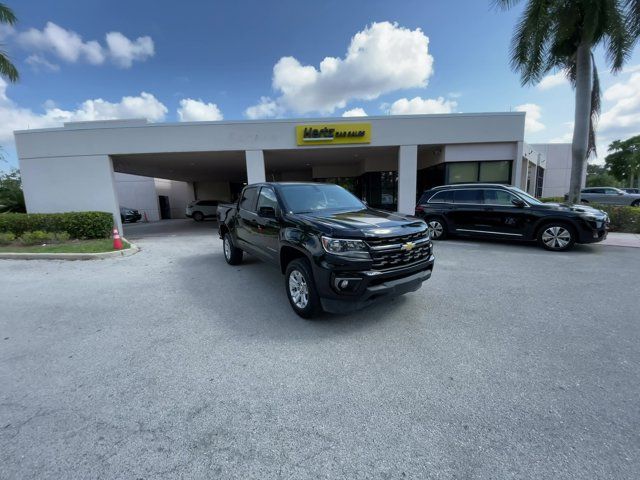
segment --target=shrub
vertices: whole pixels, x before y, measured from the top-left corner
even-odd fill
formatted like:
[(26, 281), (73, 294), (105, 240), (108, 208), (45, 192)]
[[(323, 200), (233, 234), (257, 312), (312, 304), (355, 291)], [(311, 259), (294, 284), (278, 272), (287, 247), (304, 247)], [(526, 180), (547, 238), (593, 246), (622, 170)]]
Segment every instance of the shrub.
[(2, 232), (4, 233), (0, 233), (0, 245), (8, 245), (12, 243), (15, 239), (15, 235), (13, 233), (9, 232)]
[(38, 214), (30, 214), (10, 213), (0, 214), (0, 232), (10, 232), (17, 236), (21, 236), (25, 232), (43, 231), (48, 232), (67, 232), (71, 238), (84, 239), (109, 238), (114, 223), (113, 214), (105, 212), (70, 212), (68, 213)]
[(71, 239), (69, 233), (65, 232), (54, 232), (51, 237), (49, 241), (56, 243), (62, 243), (67, 241)]
[(615, 232), (636, 233), (640, 233), (640, 207), (601, 205), (593, 205), (593, 207), (604, 211), (609, 215), (610, 221), (610, 230)]
[(566, 201), (564, 198), (565, 197), (543, 197), (545, 198), (540, 198), (539, 200), (546, 203), (548, 202), (553, 203), (562, 203)]
[(40, 231), (26, 232), (22, 233), (20, 237), (20, 242), (25, 245), (37, 245), (47, 243), (53, 235), (52, 233), (46, 232), (39, 230)]

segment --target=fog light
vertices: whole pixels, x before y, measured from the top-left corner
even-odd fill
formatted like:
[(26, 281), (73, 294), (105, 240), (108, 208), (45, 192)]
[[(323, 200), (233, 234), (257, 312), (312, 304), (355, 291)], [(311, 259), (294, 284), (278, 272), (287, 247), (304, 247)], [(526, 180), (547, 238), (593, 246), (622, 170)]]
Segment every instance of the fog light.
[(334, 289), (340, 292), (353, 292), (357, 290), (359, 284), (362, 279), (360, 278), (345, 278), (335, 277), (333, 283)]

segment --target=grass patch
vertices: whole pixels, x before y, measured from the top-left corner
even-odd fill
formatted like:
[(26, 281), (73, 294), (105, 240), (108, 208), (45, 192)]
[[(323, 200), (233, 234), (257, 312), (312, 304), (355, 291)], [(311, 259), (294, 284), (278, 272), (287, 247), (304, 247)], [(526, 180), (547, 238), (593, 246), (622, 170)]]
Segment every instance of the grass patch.
[[(5, 246), (0, 246), (0, 253), (97, 253), (114, 251), (112, 239), (94, 239), (92, 240), (76, 240), (55, 244), (28, 246), (14, 244)], [(123, 240), (123, 248), (125, 249), (131, 246)]]

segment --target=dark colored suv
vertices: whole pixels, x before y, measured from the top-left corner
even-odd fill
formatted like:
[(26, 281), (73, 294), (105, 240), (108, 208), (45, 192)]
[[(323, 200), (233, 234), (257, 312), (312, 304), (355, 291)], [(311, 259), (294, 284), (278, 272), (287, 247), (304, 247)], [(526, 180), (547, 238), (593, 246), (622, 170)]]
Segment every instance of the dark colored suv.
[(609, 220), (606, 213), (585, 205), (572, 205), (541, 202), (518, 188), (497, 184), (458, 184), (438, 187), (424, 192), (416, 208), (416, 215), (422, 218), (428, 223), (432, 239), (442, 239), (449, 235), (467, 236), (487, 238), (536, 241), (547, 250), (560, 251), (569, 249), (576, 243), (591, 243), (600, 241), (606, 238)]

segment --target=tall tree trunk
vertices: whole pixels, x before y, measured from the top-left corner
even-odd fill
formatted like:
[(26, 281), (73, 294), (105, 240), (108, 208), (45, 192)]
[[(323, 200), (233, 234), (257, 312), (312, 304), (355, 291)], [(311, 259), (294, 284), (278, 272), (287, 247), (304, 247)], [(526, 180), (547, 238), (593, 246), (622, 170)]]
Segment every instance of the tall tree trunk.
[(632, 188), (635, 186), (635, 172), (632, 170), (630, 173), (630, 178), (629, 187)]
[(576, 56), (576, 73), (575, 106), (574, 128), (572, 144), (572, 165), (568, 203), (579, 203), (583, 176), (587, 158), (591, 107), (592, 75), (591, 44), (583, 41), (578, 48)]

